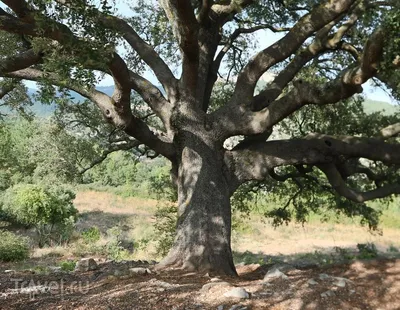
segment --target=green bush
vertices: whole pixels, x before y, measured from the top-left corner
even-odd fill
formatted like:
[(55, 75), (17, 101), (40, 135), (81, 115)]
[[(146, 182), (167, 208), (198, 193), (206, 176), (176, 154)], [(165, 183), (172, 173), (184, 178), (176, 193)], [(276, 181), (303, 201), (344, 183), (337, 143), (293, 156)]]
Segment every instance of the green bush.
[(39, 246), (43, 246), (51, 241), (59, 242), (68, 241), (72, 233), (78, 212), (72, 203), (75, 196), (73, 192), (62, 187), (53, 185), (51, 186), (27, 184), (19, 184), (10, 188), (5, 192), (2, 209), (5, 215), (13, 221), (26, 226), (34, 227), (38, 237)]
[(398, 253), (400, 252), (398, 248), (393, 245), (391, 245), (389, 246), (387, 251), (391, 253)]
[(0, 261), (7, 262), (14, 261), (18, 261), (26, 259), (29, 257), (29, 246), (27, 238), (16, 235), (8, 231), (0, 230)]
[(61, 267), (61, 270), (66, 271), (73, 271), (75, 269), (76, 263), (76, 262), (72, 260), (67, 260), (69, 261), (62, 261), (59, 266)]
[(378, 251), (374, 243), (367, 243), (365, 244), (357, 244), (357, 246), (359, 253), (358, 257), (362, 259), (367, 259), (376, 258), (378, 255)]
[(123, 233), (120, 227), (118, 226), (114, 226), (116, 227), (110, 228), (107, 232), (107, 233), (109, 240), (106, 245), (105, 247), (107, 258), (110, 259), (117, 261), (120, 261), (129, 259), (130, 255), (129, 251), (125, 249), (122, 245), (123, 238), (122, 237)]
[(81, 233), (83, 239), (87, 244), (94, 243), (100, 240), (101, 236), (101, 234), (99, 228), (95, 226), (94, 226), (92, 227), (91, 227)]

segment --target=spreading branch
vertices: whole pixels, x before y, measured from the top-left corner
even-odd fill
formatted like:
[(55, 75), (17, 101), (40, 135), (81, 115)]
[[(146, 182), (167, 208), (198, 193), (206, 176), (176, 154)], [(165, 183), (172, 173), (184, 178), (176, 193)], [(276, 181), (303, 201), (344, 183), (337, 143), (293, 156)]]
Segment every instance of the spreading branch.
[[(210, 116), (210, 121), (217, 124), (221, 131), (225, 133), (224, 138), (234, 135), (250, 135), (259, 134), (264, 132), (291, 114), (304, 106), (309, 104), (316, 105), (321, 105), (332, 104), (348, 98), (357, 93), (362, 93), (362, 84), (375, 75), (377, 71), (377, 64), (380, 61), (384, 44), (384, 33), (382, 29), (378, 28), (367, 41), (362, 58), (359, 63), (356, 63), (345, 70), (335, 79), (322, 86), (314, 85), (301, 80), (295, 81), (290, 91), (285, 95), (271, 102), (264, 103), (256, 97), (256, 101), (257, 107), (256, 112), (250, 111), (244, 107), (233, 110), (229, 106), (225, 106)], [(264, 109), (257, 111), (259, 108), (265, 107)]]
[(116, 109), (120, 108), (114, 104), (115, 102), (112, 98), (100, 91), (99, 91), (92, 87), (85, 87), (70, 80), (60, 79), (56, 74), (46, 73), (36, 69), (29, 68), (9, 73), (2, 74), (5, 75), (3, 76), (21, 79), (36, 81), (41, 81), (44, 79), (50, 79), (53, 84), (61, 87), (70, 89), (89, 99), (99, 107), (105, 117), (116, 126), (124, 130), (129, 135), (135, 138), (150, 147), (158, 153), (170, 158), (174, 158), (175, 152), (172, 142), (166, 137), (159, 133), (154, 129), (150, 128), (143, 120), (131, 114), (122, 113)]
[(129, 140), (127, 141), (125, 140), (120, 142), (111, 144), (109, 147), (102, 151), (101, 155), (100, 155), (79, 171), (79, 174), (82, 175), (86, 172), (91, 169), (97, 165), (101, 164), (110, 154), (114, 152), (123, 150), (127, 151), (132, 149), (141, 145), (141, 142), (136, 140)]
[(319, 134), (313, 134), (303, 139), (283, 140), (253, 143), (243, 146), (243, 145), (225, 153), (225, 161), (232, 171), (236, 179), (237, 185), (250, 180), (263, 180), (270, 176), (270, 171), (277, 167), (291, 165), (312, 165), (331, 164), (335, 162), (340, 158), (353, 159), (365, 158), (375, 161), (379, 161), (389, 165), (400, 165), (400, 145), (387, 143), (380, 139), (372, 138), (361, 138), (349, 136), (331, 136)]
[(400, 184), (393, 184), (382, 186), (370, 191), (362, 192), (349, 188), (346, 183), (337, 169), (335, 165), (331, 163), (317, 165), (318, 167), (326, 176), (333, 189), (340, 195), (350, 200), (358, 203), (362, 203), (371, 200), (379, 198), (383, 198), (395, 194), (400, 194)]
[(236, 103), (243, 103), (253, 96), (255, 86), (260, 77), (272, 66), (277, 63), (284, 60), (296, 51), (307, 38), (343, 13), (350, 9), (355, 0), (334, 0), (332, 1), (327, 1), (315, 7), (312, 11), (301, 18), (283, 38), (254, 56), (241, 72), (238, 77), (234, 95)]

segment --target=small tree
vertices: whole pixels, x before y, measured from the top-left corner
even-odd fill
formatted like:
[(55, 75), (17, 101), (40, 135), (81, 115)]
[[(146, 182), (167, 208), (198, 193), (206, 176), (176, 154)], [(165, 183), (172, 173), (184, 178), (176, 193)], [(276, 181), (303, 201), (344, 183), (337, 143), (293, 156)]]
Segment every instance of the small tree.
[(75, 222), (78, 211), (74, 206), (72, 201), (75, 197), (75, 194), (58, 186), (45, 186), (26, 184), (21, 184), (10, 188), (6, 192), (3, 199), (3, 205), (2, 210), (7, 217), (17, 223), (30, 227), (34, 227), (38, 237), (39, 246), (41, 247), (51, 240), (58, 241), (62, 241), (68, 238), (68, 231), (73, 223)]

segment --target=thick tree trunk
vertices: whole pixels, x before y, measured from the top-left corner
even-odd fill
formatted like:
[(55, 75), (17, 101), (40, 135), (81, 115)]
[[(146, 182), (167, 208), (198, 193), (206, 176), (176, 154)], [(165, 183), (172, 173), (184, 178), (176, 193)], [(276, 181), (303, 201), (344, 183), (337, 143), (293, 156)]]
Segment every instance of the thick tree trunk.
[(178, 170), (178, 191), (179, 217), (175, 242), (167, 257), (160, 263), (160, 267), (175, 267), (195, 271), (200, 271), (233, 276), (237, 275), (233, 262), (231, 247), (231, 213), (229, 184), (224, 172), (222, 150), (218, 151), (213, 147), (208, 146), (206, 142), (197, 135), (185, 135)]

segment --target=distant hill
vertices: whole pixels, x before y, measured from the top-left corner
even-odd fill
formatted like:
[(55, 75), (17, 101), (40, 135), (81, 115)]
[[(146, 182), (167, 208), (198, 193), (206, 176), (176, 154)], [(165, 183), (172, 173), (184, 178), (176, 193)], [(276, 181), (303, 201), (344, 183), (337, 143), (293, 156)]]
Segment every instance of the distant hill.
[(377, 101), (367, 99), (367, 100), (363, 102), (364, 109), (366, 113), (370, 114), (376, 112), (381, 112), (386, 115), (389, 115), (400, 112), (400, 104), (394, 105), (387, 102)]
[[(56, 107), (55, 104), (48, 105), (46, 104), (42, 104), (41, 102), (33, 100), (33, 106), (30, 107), (30, 110), (36, 115), (40, 117), (48, 117), (54, 112)], [(103, 92), (107, 94), (108, 95), (112, 95), (112, 94), (114, 90), (114, 86), (107, 86), (103, 87), (97, 87), (98, 90)], [(75, 92), (71, 92), (71, 97), (74, 97), (73, 101), (76, 102), (80, 102), (85, 100), (85, 98), (79, 94)], [(32, 99), (37, 91), (38, 90), (29, 88), (27, 92), (30, 97), (31, 97)], [(10, 111), (6, 108), (1, 108), (0, 112), (2, 111), (6, 113)]]
[[(368, 114), (381, 111), (386, 115), (390, 115), (400, 111), (400, 105), (393, 105), (387, 102), (370, 100), (371, 99), (367, 99), (363, 104), (365, 110)], [(45, 105), (35, 101), (33, 105), (30, 110), (40, 117), (48, 117), (54, 112), (55, 108), (55, 104), (49, 105)], [(108, 95), (112, 95), (114, 90), (114, 86), (102, 86), (97, 88), (98, 90), (103, 92)], [(79, 102), (85, 100), (84, 97), (74, 92), (71, 92), (71, 96), (73, 97), (75, 102)], [(28, 89), (28, 94), (32, 97), (36, 93), (36, 89)], [(8, 109), (1, 107), (0, 112), (8, 113)]]

